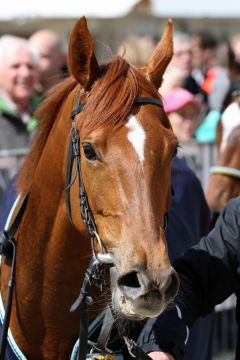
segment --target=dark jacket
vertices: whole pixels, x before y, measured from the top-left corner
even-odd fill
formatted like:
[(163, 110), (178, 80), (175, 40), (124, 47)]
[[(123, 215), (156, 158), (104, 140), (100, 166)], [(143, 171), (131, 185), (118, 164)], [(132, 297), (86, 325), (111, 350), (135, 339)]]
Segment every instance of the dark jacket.
[[(175, 261), (174, 266), (179, 275), (181, 283), (179, 294), (175, 301), (175, 306), (156, 319), (150, 319), (146, 324), (139, 338), (139, 345), (147, 352), (161, 350), (171, 353), (177, 360), (182, 359), (185, 348), (185, 342), (187, 338), (188, 328), (200, 317), (207, 314), (213, 310), (214, 306), (222, 302), (229, 296), (234, 293), (238, 294), (240, 290), (240, 196), (229, 202), (221, 214), (213, 230), (205, 237), (201, 239), (200, 243), (187, 251), (183, 257)], [(236, 352), (236, 359), (240, 359), (240, 339), (238, 335), (238, 340)], [(237, 322), (240, 323), (239, 300), (237, 306)]]

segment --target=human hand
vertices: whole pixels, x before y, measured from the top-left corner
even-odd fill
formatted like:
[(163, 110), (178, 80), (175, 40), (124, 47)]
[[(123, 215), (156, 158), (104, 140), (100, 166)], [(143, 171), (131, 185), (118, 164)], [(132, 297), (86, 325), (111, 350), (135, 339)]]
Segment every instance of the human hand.
[(175, 360), (173, 356), (167, 353), (161, 352), (152, 352), (147, 354), (154, 360)]

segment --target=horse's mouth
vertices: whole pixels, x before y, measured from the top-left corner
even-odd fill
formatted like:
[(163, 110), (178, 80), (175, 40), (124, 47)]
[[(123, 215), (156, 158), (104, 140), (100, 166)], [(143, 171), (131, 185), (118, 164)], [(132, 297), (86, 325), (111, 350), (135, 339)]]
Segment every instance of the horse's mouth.
[(136, 320), (144, 320), (145, 318), (145, 316), (140, 314), (136, 314), (132, 307), (131, 303), (129, 300), (128, 301), (124, 295), (120, 295), (119, 303), (119, 307), (122, 315), (125, 317), (130, 318), (128, 319), (132, 318)]
[(119, 289), (115, 289), (113, 293), (113, 300), (112, 298), (113, 309), (122, 317), (129, 320), (140, 321), (149, 318), (157, 316), (166, 308), (167, 304), (154, 296), (153, 299), (151, 295), (142, 297), (138, 299), (131, 300), (124, 296)]

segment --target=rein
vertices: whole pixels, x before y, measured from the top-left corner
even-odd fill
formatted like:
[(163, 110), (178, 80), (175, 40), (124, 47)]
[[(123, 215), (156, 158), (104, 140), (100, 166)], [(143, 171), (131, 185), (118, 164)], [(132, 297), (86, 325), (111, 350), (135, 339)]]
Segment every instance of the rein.
[(217, 174), (224, 175), (240, 179), (240, 170), (232, 167), (224, 166), (214, 166), (210, 168), (210, 174)]

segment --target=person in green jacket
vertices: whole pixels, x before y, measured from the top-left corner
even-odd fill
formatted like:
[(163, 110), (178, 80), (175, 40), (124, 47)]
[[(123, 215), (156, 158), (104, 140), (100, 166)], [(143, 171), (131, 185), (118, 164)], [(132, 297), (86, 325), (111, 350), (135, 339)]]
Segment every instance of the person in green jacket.
[(27, 40), (22, 38), (10, 35), (5, 35), (0, 38), (0, 149), (12, 149), (27, 148), (30, 146), (32, 135), (39, 121), (32, 116), (41, 99), (35, 94), (34, 89), (37, 79), (38, 73), (37, 68), (39, 56), (37, 50), (30, 46)]

